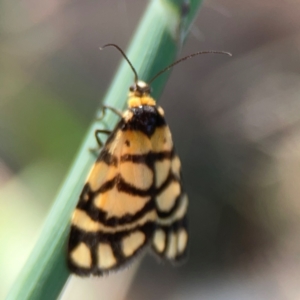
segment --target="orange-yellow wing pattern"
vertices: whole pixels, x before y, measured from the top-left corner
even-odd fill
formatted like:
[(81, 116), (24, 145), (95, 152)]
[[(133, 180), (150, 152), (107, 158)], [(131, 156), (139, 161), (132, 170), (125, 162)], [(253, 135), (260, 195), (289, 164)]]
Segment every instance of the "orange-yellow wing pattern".
[(100, 275), (123, 267), (148, 245), (152, 243), (152, 249), (161, 257), (174, 261), (178, 261), (185, 256), (188, 237), (186, 226), (187, 196), (183, 193), (180, 175), (180, 160), (175, 154), (170, 131), (165, 121), (163, 110), (155, 104), (152, 98), (133, 97), (129, 103), (129, 107), (104, 146), (98, 158), (89, 175), (72, 218), (68, 252), (68, 264), (71, 271), (79, 276)]

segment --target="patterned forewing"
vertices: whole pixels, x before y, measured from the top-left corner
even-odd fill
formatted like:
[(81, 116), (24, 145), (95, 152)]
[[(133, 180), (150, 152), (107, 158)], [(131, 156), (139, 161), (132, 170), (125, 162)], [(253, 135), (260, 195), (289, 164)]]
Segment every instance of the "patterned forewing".
[(131, 157), (146, 157), (151, 150), (151, 143), (148, 137), (138, 130), (122, 130), (125, 120), (121, 121), (101, 152), (98, 159), (90, 173), (73, 216), (69, 243), (68, 260), (69, 266), (72, 272), (82, 276), (91, 274), (100, 275), (124, 265), (134, 257), (148, 242), (152, 238), (156, 217), (156, 213), (153, 196), (154, 174), (151, 164), (147, 164), (146, 159), (135, 160)]
[(167, 125), (156, 130), (151, 140), (154, 153), (157, 153), (154, 166), (156, 180), (156, 194), (155, 201), (157, 213), (157, 224), (152, 243), (152, 248), (159, 256), (174, 262), (178, 262), (185, 258), (188, 240), (187, 223), (186, 216), (188, 204), (188, 199), (183, 190), (181, 178), (181, 166), (179, 158), (175, 153), (170, 131)]

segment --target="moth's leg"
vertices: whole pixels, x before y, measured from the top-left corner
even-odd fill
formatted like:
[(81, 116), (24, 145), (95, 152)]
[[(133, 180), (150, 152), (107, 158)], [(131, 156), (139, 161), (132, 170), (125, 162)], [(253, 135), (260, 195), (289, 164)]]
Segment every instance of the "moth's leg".
[(100, 134), (105, 134), (110, 135), (111, 133), (112, 132), (108, 130), (99, 129), (95, 130), (95, 136), (98, 146), (99, 147), (93, 148), (88, 149), (97, 157), (98, 156), (99, 148), (100, 150), (103, 146), (103, 143), (99, 135)]
[(102, 143), (100, 136), (99, 138), (99, 134), (105, 134), (110, 135), (111, 133), (111, 131), (109, 130), (98, 129), (96, 130), (95, 131), (95, 137), (98, 144), (99, 148), (102, 148), (103, 146), (103, 141)]
[[(99, 135), (100, 134), (105, 134), (110, 135), (112, 131), (108, 130), (102, 129), (100, 130), (96, 130), (95, 133), (96, 140), (98, 144), (98, 147), (96, 148), (91, 148), (90, 151), (96, 156), (98, 155), (99, 149), (103, 147), (103, 143), (100, 138)], [(106, 110), (109, 109), (121, 118), (122, 118), (123, 115), (121, 111), (118, 110), (113, 107), (105, 105), (104, 104), (101, 110), (101, 115), (97, 117), (96, 116), (96, 121), (101, 121), (105, 116)]]
[(111, 110), (113, 112), (121, 118), (122, 118), (123, 115), (121, 111), (118, 110), (113, 107), (105, 105), (104, 105), (101, 110), (101, 115), (95, 119), (98, 121), (101, 121), (104, 117), (107, 109)]

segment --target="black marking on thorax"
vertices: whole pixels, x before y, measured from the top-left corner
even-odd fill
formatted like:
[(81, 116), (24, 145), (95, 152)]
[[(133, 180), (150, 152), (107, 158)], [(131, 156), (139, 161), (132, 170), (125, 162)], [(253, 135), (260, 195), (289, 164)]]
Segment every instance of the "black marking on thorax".
[(123, 122), (122, 127), (121, 125), (121, 130), (125, 131), (128, 130), (134, 130), (141, 131), (147, 135), (149, 137), (151, 137), (154, 132), (156, 128), (161, 127), (166, 125), (166, 123), (164, 117), (160, 115), (158, 111), (156, 106), (141, 105), (141, 106), (130, 108), (130, 110), (133, 114), (132, 118), (126, 122)]

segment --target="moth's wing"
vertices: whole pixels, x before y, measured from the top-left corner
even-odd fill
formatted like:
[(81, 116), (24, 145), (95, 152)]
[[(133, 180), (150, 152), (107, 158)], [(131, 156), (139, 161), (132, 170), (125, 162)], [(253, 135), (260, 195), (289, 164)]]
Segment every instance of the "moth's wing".
[(155, 199), (157, 214), (157, 224), (152, 243), (152, 248), (156, 254), (163, 258), (175, 263), (180, 261), (186, 257), (188, 240), (187, 221), (186, 215), (188, 206), (188, 197), (184, 192), (181, 177), (181, 164), (179, 158), (175, 153), (171, 135), (168, 125), (157, 129), (152, 138), (153, 147), (157, 157), (155, 161), (154, 167), (156, 191), (156, 195)]
[[(82, 276), (91, 275), (101, 275), (124, 266), (151, 241), (155, 227), (156, 213), (154, 199), (151, 193), (154, 182), (154, 176), (153, 169), (146, 163), (145, 154), (150, 151), (151, 144), (149, 138), (139, 131), (122, 131), (121, 123), (105, 145), (89, 175), (87, 181), (81, 194), (79, 202), (73, 215), (69, 242), (68, 257), (69, 268), (72, 272)], [(134, 161), (133, 157), (140, 159)]]

